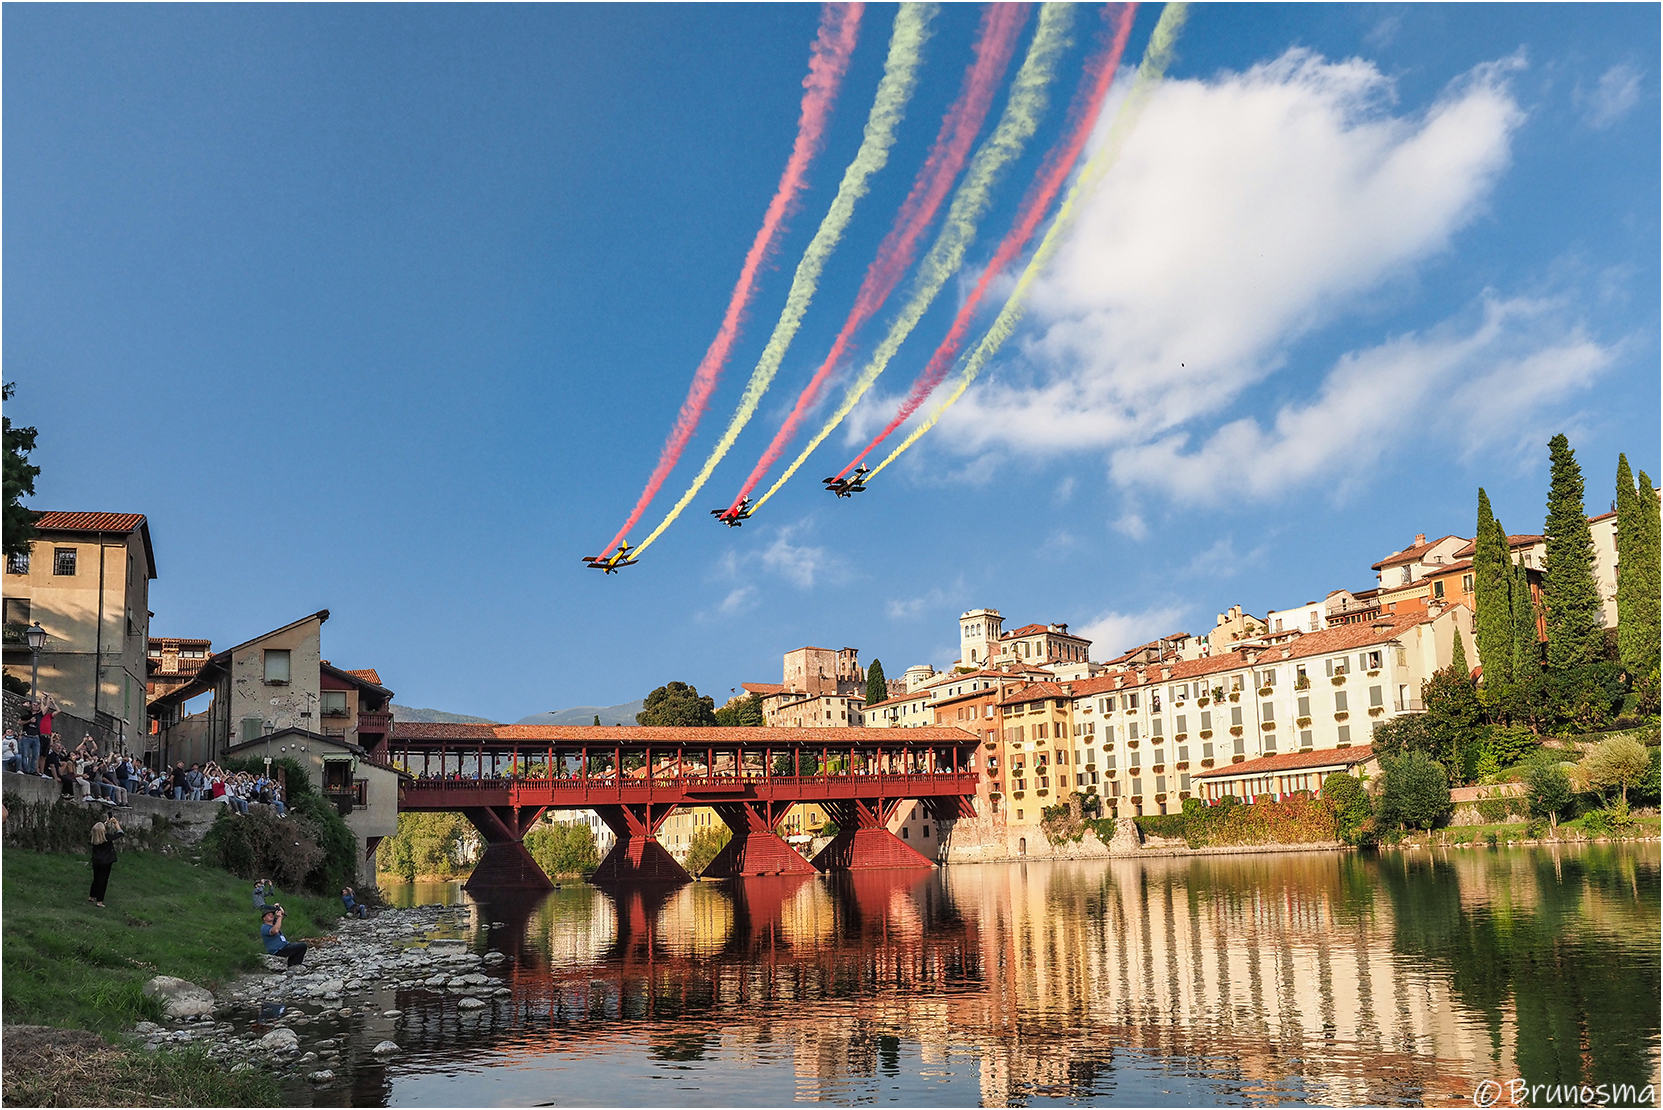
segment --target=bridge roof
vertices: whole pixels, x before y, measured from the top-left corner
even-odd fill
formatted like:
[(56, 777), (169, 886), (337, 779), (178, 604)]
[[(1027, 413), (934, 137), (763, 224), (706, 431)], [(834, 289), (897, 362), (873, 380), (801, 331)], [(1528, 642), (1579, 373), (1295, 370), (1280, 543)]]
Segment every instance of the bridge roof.
[(645, 744), (703, 746), (787, 746), (797, 744), (814, 747), (893, 745), (961, 744), (978, 742), (978, 736), (957, 727), (925, 727), (902, 730), (847, 728), (596, 726), (570, 726), (487, 724), (460, 724), (394, 721), (391, 741), (395, 744), (401, 741), (453, 741), (464, 743), (519, 741), (579, 746), (623, 745), (629, 748)]

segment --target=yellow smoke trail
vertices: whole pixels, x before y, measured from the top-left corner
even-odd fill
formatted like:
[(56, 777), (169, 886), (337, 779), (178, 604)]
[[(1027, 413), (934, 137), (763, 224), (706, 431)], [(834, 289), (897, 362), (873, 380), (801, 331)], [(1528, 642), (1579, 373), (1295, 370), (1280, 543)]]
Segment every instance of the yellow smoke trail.
[(1011, 93), (993, 134), (978, 148), (965, 178), (957, 190), (939, 235), (919, 267), (910, 299), (826, 423), (756, 504), (753, 512), (768, 501), (784, 485), (843, 420), (876, 381), (952, 275), (957, 272), (991, 202), (993, 188), (1004, 169), (1021, 154), (1049, 104), (1048, 92), (1060, 54), (1069, 46), (1068, 34), (1075, 10), (1072, 3), (1048, 3), (1043, 6), (1035, 36), (1012, 85)]
[(1055, 218), (1000, 313), (966, 363), (954, 387), (923, 422), (872, 471), (873, 478), (924, 435), (961, 396), (1015, 328), (1022, 315), (1029, 290), (1072, 227), (1080, 205), (1115, 162), (1171, 60), (1175, 42), (1188, 14), (1186, 3), (1168, 3), (1158, 21), (1131, 89), (1118, 111), (1103, 145), (1090, 159), (1069, 189)]
[(862, 144), (846, 170), (833, 203), (797, 267), (786, 304), (730, 422), (687, 491), (634, 552), (638, 557), (674, 522), (706, 482), (752, 416), (771, 383), (816, 292), (823, 267), (844, 233), (856, 204), (868, 192), (870, 177), (884, 167), (908, 102), (916, 86), (922, 48), (929, 35), (929, 26), (939, 8), (935, 2), (902, 3), (894, 24), (883, 75), (864, 130)]

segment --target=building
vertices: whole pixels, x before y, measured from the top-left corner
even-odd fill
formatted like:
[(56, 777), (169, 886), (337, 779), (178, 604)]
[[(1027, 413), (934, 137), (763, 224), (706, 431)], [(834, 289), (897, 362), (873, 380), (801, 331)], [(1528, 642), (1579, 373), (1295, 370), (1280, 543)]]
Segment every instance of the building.
[[(1268, 627), (1265, 621), (1244, 612), (1240, 605), (1230, 607), (1225, 613), (1218, 614), (1215, 626), (1206, 636), (1208, 654), (1216, 654), (1230, 650), (1231, 645), (1244, 640), (1250, 640), (1263, 635)], [(1154, 659), (1139, 660), (1143, 662), (1155, 662), (1159, 660), (1158, 656)]]
[(767, 727), (860, 727), (863, 723), (864, 696), (847, 694), (806, 695), (792, 691), (764, 699), (764, 719)]
[(865, 696), (865, 674), (858, 661), (858, 650), (854, 648), (828, 649), (806, 646), (786, 653), (784, 657), (782, 685), (786, 689), (811, 695), (834, 694)]
[[(592, 810), (566, 810), (548, 809), (542, 818), (547, 824), (571, 827), (583, 827), (589, 829), (595, 841), (598, 854), (603, 858), (609, 852), (616, 842), (616, 837), (609, 826)], [(665, 838), (661, 835), (659, 839), (661, 843)], [(677, 820), (672, 816), (671, 821)]]
[(146, 694), (148, 703), (191, 682), (211, 653), (211, 641), (206, 639), (151, 637), (148, 645)]
[[(371, 882), (375, 873), (373, 853), (380, 839), (397, 831), (398, 772), (387, 766), (393, 692), (381, 685), (376, 671), (339, 669), (321, 657), (321, 629), (330, 612), (324, 609), (203, 659), (192, 680), (154, 699), (150, 705), (159, 725), (146, 761), (158, 766), (213, 761), (295, 759), (303, 765), (314, 788), (333, 801), (360, 842), (360, 874)], [(188, 705), (206, 696), (209, 702), (199, 711), (187, 712)]]
[(858, 648), (829, 649), (807, 646), (784, 653), (781, 684), (742, 682), (742, 689), (760, 699), (765, 725), (769, 727), (859, 727), (862, 723), (862, 711), (865, 701), (865, 673), (858, 660)]
[(1310, 632), (1323, 631), (1328, 627), (1327, 616), (1327, 606), (1325, 602), (1307, 602), (1302, 605), (1286, 609), (1269, 611), (1266, 616), (1267, 634), (1273, 638), (1288, 632)]
[(61, 710), (59, 730), (72, 745), (91, 734), (103, 748), (120, 747), (149, 732), (145, 699), (149, 634), (148, 583), (158, 575), (146, 516), (128, 512), (42, 512), (36, 525), (38, 537), (28, 553), (8, 556), (4, 581), (4, 673), (15, 682), (30, 683), (33, 661), (23, 631), (38, 622), (48, 637), (39, 655), (39, 693), (51, 697)]
[(1211, 805), (1230, 795), (1245, 804), (1261, 800), (1280, 800), (1299, 794), (1316, 795), (1328, 777), (1334, 774), (1370, 775), (1379, 769), (1371, 744), (1343, 749), (1324, 749), (1267, 756), (1254, 761), (1249, 771), (1246, 763), (1202, 770), (1192, 778), (1197, 796)]
[[(1006, 767), (992, 781), (990, 792), (1008, 796), (1005, 811), (1007, 824), (1039, 824), (1043, 808), (1065, 801), (1073, 792), (1073, 684), (1041, 681), (1013, 687), (999, 701), (1000, 738)], [(1095, 746), (1089, 750), (1095, 775)]]
[(955, 667), (977, 668), (1008, 663), (1028, 665), (1048, 665), (1054, 663), (1084, 663), (1089, 661), (1090, 641), (1068, 633), (1066, 624), (1031, 624), (1009, 631), (1003, 630), (1003, 618), (998, 610), (982, 608), (966, 612), (959, 617), (961, 648)]
[(1411, 608), (1423, 608), (1430, 597), (1429, 577), (1461, 557), (1458, 552), (1472, 544), (1471, 540), (1450, 534), (1429, 542), (1424, 534), (1418, 534), (1408, 548), (1393, 553), (1370, 568), (1377, 572), (1379, 604), (1385, 613), (1390, 614), (1406, 611)]

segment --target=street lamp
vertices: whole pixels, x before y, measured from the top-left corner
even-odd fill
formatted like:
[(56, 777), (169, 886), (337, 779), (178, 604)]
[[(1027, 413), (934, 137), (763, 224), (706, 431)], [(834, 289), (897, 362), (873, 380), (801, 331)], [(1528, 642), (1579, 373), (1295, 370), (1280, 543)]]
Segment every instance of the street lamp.
[(31, 652), (32, 662), (32, 667), (30, 691), (31, 697), (38, 700), (39, 696), (38, 681), (38, 660), (39, 654), (47, 638), (47, 634), (37, 620), (25, 630), (25, 639)]

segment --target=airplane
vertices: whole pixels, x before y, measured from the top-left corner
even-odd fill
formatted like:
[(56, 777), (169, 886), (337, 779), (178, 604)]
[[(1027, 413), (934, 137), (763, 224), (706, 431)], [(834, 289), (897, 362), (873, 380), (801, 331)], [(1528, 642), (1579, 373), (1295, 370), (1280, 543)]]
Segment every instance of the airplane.
[(585, 557), (582, 561), (593, 569), (601, 569), (604, 573), (611, 574), (617, 573), (618, 569), (625, 566), (635, 565), (638, 560), (626, 558), (631, 548), (627, 542), (620, 545), (615, 553), (609, 556), (603, 556)]
[(751, 502), (749, 498), (743, 498), (736, 509), (716, 509), (710, 510), (710, 514), (720, 522), (731, 527), (741, 527), (743, 520), (751, 516)]
[(848, 497), (865, 490), (864, 481), (870, 472), (868, 468), (859, 467), (847, 478), (832, 477), (822, 480), (825, 487), (839, 497)]

